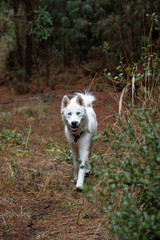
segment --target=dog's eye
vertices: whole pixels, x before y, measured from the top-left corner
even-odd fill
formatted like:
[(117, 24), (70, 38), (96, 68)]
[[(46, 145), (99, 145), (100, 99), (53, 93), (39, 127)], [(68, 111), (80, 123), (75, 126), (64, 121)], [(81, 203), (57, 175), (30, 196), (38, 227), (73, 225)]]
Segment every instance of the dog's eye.
[(73, 114), (70, 112), (69, 111), (68, 116), (71, 116)]
[(80, 115), (80, 112), (75, 113), (78, 115)]

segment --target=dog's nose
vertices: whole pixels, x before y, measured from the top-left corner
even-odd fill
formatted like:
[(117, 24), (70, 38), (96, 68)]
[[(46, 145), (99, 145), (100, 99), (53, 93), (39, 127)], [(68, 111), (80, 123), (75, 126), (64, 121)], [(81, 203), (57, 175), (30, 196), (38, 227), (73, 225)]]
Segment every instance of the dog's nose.
[(72, 126), (76, 127), (78, 124), (78, 122), (77, 121), (73, 121), (71, 122)]

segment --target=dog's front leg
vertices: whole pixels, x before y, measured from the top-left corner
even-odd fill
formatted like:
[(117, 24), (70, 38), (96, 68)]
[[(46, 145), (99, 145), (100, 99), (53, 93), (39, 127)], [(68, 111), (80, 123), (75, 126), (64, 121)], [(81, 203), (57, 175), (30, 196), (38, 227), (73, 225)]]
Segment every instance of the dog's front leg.
[(74, 144), (75, 145), (71, 145), (72, 157), (73, 162), (74, 174), (74, 180), (76, 181), (78, 178), (78, 171), (79, 167), (78, 158), (78, 149), (76, 145)]
[(87, 135), (83, 137), (84, 138), (79, 141), (79, 152), (80, 162), (81, 160), (79, 168), (78, 178), (76, 186), (77, 189), (79, 189), (83, 188), (83, 186), (86, 170), (86, 163), (87, 165), (90, 152), (90, 135), (87, 134)]
[(89, 153), (89, 151), (85, 150), (85, 153), (84, 150), (83, 150), (79, 152), (80, 158), (81, 163), (80, 163), (78, 175), (78, 179), (77, 181), (76, 188), (79, 189), (83, 188), (83, 186), (86, 170), (86, 163), (88, 159)]

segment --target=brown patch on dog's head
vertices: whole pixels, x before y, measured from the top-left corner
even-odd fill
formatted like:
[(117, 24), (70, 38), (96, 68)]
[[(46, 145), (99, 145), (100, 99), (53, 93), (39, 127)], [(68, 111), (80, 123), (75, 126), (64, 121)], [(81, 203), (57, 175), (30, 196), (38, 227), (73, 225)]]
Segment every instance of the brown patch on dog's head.
[(70, 100), (67, 95), (65, 95), (62, 100), (61, 107), (61, 111), (69, 105), (70, 101)]
[(83, 98), (79, 95), (78, 95), (76, 99), (76, 102), (81, 106), (85, 106)]

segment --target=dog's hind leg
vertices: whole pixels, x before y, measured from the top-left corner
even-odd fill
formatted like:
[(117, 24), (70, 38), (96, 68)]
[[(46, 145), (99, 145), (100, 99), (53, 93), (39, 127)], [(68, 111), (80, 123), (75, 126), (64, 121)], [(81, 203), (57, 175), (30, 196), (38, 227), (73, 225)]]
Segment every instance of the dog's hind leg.
[(86, 162), (86, 168), (85, 177), (88, 177), (90, 173), (91, 169), (91, 165), (89, 159), (91, 159), (92, 156), (93, 144), (91, 141), (90, 148), (89, 157), (87, 161)]
[(91, 166), (89, 160), (86, 162), (85, 171), (85, 177), (88, 177), (90, 173), (91, 169)]

